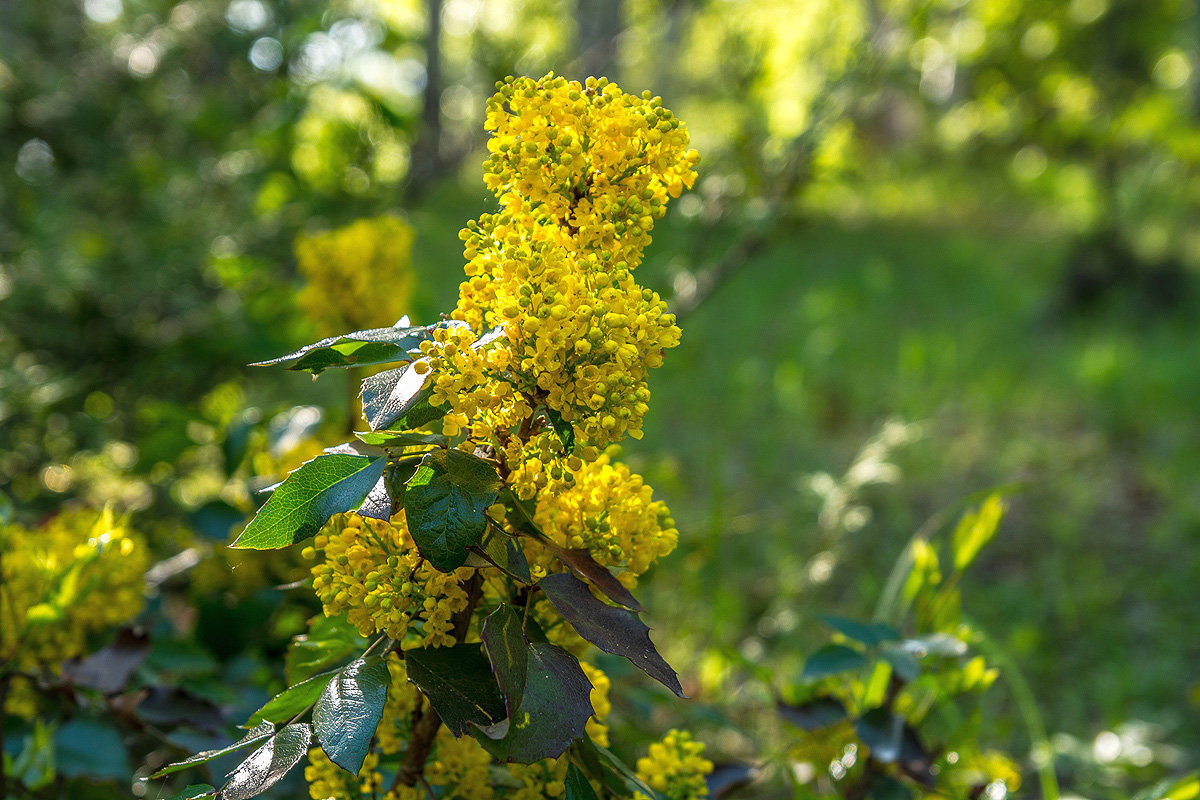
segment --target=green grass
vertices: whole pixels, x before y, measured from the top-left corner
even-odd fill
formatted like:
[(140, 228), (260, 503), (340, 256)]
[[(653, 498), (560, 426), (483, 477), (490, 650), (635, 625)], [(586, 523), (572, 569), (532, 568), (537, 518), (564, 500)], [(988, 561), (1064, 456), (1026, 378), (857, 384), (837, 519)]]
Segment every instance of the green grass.
[[(1189, 313), (1142, 315), (1116, 305), (1080, 317), (1052, 313), (1067, 242), (1028, 237), (877, 225), (850, 229), (828, 222), (785, 235), (712, 295), (684, 323), (684, 342), (650, 380), (654, 396), (645, 439), (625, 451), (672, 507), (682, 533), (680, 548), (641, 590), (665, 646), (685, 673), (700, 671), (706, 653), (735, 648), (781, 670), (792, 670), (821, 633), (817, 613), (869, 616), (888, 571), (909, 537), (930, 515), (993, 485), (1020, 482), (998, 539), (985, 550), (964, 588), (964, 608), (1022, 665), (1050, 729), (1085, 739), (1134, 718), (1162, 725), (1167, 738), (1190, 753), (1200, 751), (1200, 729), (1196, 729), (1200, 609), (1200, 337)], [(815, 471), (841, 475), (865, 441), (890, 417), (921, 424), (924, 436), (891, 455), (902, 474), (898, 484), (868, 487), (863, 495), (874, 516), (860, 531), (835, 539), (818, 527), (819, 502), (806, 483)], [(650, 285), (668, 286), (668, 270), (719, 251), (731, 234), (666, 227), (641, 274)], [(1020, 748), (1022, 735), (1011, 700), (998, 697), (992, 727)], [(837, 554), (832, 577), (816, 586), (804, 579), (818, 552)]]

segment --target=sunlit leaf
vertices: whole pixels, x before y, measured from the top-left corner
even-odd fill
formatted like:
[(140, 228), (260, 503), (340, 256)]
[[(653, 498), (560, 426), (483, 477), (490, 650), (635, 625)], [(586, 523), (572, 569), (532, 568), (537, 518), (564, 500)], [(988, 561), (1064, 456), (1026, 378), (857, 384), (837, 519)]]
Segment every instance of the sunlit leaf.
[(390, 674), (383, 656), (372, 656), (367, 658), (355, 660), (341, 670), (328, 682), (316, 703), (313, 713), (313, 726), (321, 746), (332, 762), (354, 775), (359, 772), (382, 715), (390, 682)]
[(291, 719), (314, 704), (335, 673), (331, 672), (313, 676), (277, 694), (250, 717), (245, 725), (252, 726), (265, 722), (280, 723)]
[(289, 354), (265, 361), (253, 363), (249, 366), (269, 366), (292, 362), (285, 367), (290, 370), (303, 371), (319, 374), (327, 368), (375, 365), (411, 359), (421, 343), (432, 338), (431, 326), (413, 326), (370, 329), (327, 338), (299, 349)]
[(240, 765), (228, 775), (228, 780), (219, 793), (223, 800), (247, 800), (264, 792), (280, 780), (306, 756), (312, 737), (311, 727), (307, 724), (298, 723), (286, 726), (272, 737)]
[(271, 723), (263, 722), (252, 729), (241, 739), (223, 748), (200, 752), (182, 761), (171, 764), (159, 770), (149, 777), (156, 779), (193, 766), (204, 763), (236, 751), (267, 738), (274, 733), (274, 727)]
[(366, 378), (362, 384), (361, 396), (364, 415), (372, 431), (386, 428), (402, 418), (431, 396), (432, 390), (428, 359), (422, 359), (404, 367), (384, 371)]
[(349, 623), (344, 614), (330, 617), (319, 614), (310, 621), (309, 631), (293, 640), (285, 657), (285, 677), (289, 684), (295, 685), (312, 676), (342, 663), (351, 656), (364, 650), (368, 643), (355, 626)]
[(418, 550), (436, 568), (443, 571), (453, 571), (467, 560), (468, 548), (480, 544), (486, 525), (485, 511), (495, 500), (502, 483), (496, 470), (486, 461), (458, 450), (436, 450), (425, 455), (413, 477), (407, 482), (404, 501), (408, 526)]
[(355, 510), (361, 505), (383, 474), (387, 461), (382, 457), (373, 458), (346, 454), (327, 454), (315, 458), (293, 471), (275, 491), (231, 547), (248, 549), (271, 549), (284, 547), (313, 535), (336, 513)]
[(1004, 504), (999, 494), (993, 494), (984, 501), (977, 511), (964, 515), (956, 527), (952, 535), (955, 569), (961, 571), (966, 569), (974, 560), (982, 548), (995, 536), (1004, 512)]

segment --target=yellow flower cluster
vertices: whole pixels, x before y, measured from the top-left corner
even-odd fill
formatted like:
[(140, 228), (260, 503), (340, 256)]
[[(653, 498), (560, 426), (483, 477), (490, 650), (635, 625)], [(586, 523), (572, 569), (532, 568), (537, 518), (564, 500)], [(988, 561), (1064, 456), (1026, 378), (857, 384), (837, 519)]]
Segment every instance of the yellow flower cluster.
[[(620, 568), (619, 579), (631, 590), (636, 584), (636, 578), (643, 573), (657, 560), (673, 551), (678, 541), (678, 533), (666, 504), (652, 499), (653, 489), (624, 464), (614, 463), (605, 455), (592, 462), (584, 464), (574, 473), (571, 485), (556, 486), (538, 496), (534, 519), (539, 528), (557, 544), (570, 549), (586, 548), (598, 562), (608, 567)], [(537, 547), (537, 555), (530, 565), (536, 570), (541, 566), (544, 575), (552, 561), (550, 553)]]
[(323, 335), (339, 334), (348, 330), (390, 325), (409, 309), (413, 280), (410, 257), (415, 232), (403, 221), (393, 216), (381, 216), (356, 221), (344, 227), (313, 235), (301, 235), (295, 242), (296, 265), (307, 283), (296, 298), (301, 310), (315, 322)]
[[(131, 618), (141, 610), (144, 600), (144, 575), (150, 558), (144, 545), (110, 509), (100, 512), (80, 510), (62, 512), (37, 529), (29, 529), (13, 524), (0, 527), (0, 550), (3, 554), (0, 581), (0, 659), (20, 671), (58, 673), (63, 661), (86, 654), (89, 637)], [(12, 713), (33, 712), (31, 699), (16, 691), (7, 709)]]
[[(655, 220), (665, 214), (666, 202), (695, 180), (696, 151), (687, 149), (687, 131), (655, 97), (627, 95), (603, 78), (581, 84), (550, 75), (540, 80), (508, 78), (489, 102), (490, 157), (485, 166), (486, 181), (502, 207), (462, 230), (467, 265), (454, 318), (467, 322), (468, 330), (444, 330), (424, 349), (435, 375), (433, 403), (449, 407), (442, 431), (453, 436), (469, 428), (472, 438), (503, 450), (509, 467), (535, 476), (556, 466), (565, 449), (552, 431), (530, 430), (532, 417), (541, 409), (551, 410), (572, 427), (583, 458), (628, 434), (638, 438), (648, 406), (647, 371), (661, 364), (664, 351), (679, 344), (680, 332), (661, 297), (633, 281)], [(501, 326), (504, 336), (488, 347), (470, 348), (474, 335)], [(524, 480), (527, 498), (554, 475)]]
[(454, 644), (452, 616), (466, 607), (468, 600), (463, 584), (475, 570), (463, 567), (452, 573), (442, 573), (422, 559), (410, 536), (402, 513), (387, 523), (353, 514), (341, 514), (334, 517), (301, 553), (306, 559), (321, 557), (312, 569), (315, 591), (327, 616), (346, 613), (349, 620), (365, 636), (383, 633), (397, 641), (403, 641), (411, 629), (419, 639), (419, 646), (446, 646)]
[[(661, 741), (650, 745), (648, 755), (637, 760), (636, 770), (639, 777), (651, 788), (672, 800), (696, 800), (709, 796), (704, 776), (712, 772), (714, 764), (703, 756), (704, 743), (694, 741), (687, 731), (670, 730)], [(647, 800), (639, 793), (634, 796), (638, 800)]]

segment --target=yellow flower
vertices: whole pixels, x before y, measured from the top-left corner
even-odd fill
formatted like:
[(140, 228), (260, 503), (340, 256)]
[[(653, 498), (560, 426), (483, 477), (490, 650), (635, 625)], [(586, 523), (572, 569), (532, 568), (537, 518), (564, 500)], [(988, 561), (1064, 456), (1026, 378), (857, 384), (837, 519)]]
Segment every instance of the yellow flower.
[[(661, 741), (650, 745), (648, 755), (637, 760), (637, 774), (651, 788), (672, 800), (695, 800), (709, 796), (704, 776), (712, 772), (713, 763), (704, 757), (704, 744), (694, 741), (687, 731), (670, 730)], [(637, 800), (646, 800), (644, 795), (636, 793)]]

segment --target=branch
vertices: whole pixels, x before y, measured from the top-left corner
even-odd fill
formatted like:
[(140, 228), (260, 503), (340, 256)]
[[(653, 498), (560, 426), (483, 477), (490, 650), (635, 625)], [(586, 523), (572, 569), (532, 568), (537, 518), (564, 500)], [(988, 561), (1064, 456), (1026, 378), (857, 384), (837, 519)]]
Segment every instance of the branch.
[[(419, 704), (413, 713), (413, 725), (411, 740), (403, 761), (392, 784), (392, 790), (400, 785), (413, 786), (424, 777), (423, 773), (425, 764), (432, 749), (436, 735), (441, 726), (441, 718), (431, 705), (423, 709)], [(482, 575), (477, 570), (467, 582), (466, 587), (468, 598), (466, 606), (452, 617), (454, 638), (458, 642), (462, 642), (468, 633), (472, 616), (482, 596)]]

